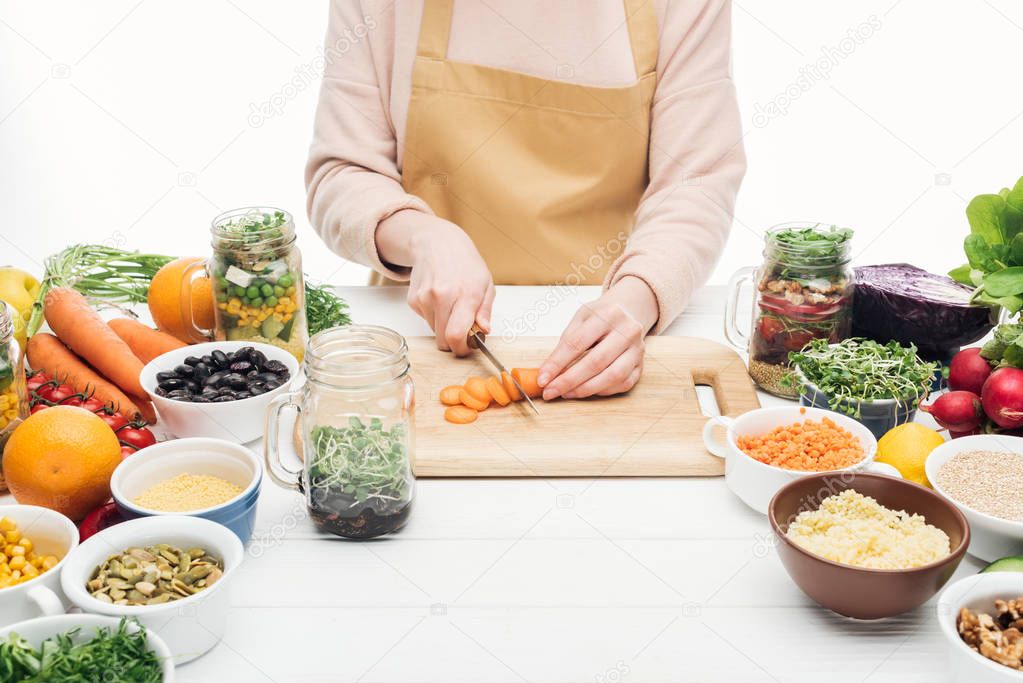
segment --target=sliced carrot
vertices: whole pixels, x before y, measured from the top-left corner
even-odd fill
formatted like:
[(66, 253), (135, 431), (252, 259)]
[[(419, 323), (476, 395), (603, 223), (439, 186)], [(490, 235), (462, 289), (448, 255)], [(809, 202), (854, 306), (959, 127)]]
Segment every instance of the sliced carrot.
[(478, 400), (489, 404), (491, 397), (484, 379), (473, 375), (466, 380), (464, 387), (469, 394)]
[(462, 405), (456, 405), (447, 407), (444, 413), (444, 418), (449, 422), (456, 424), (468, 424), (473, 422), (477, 419), (478, 415), (477, 411)]
[(440, 400), (442, 404), (451, 406), (460, 404), (459, 392), (463, 390), (463, 386), (451, 385), (443, 388), (440, 392)]
[(513, 368), (510, 373), (530, 398), (539, 398), (542, 394), (542, 389), (539, 385), (537, 380), (539, 372), (539, 368)]
[(506, 372), (502, 372), (501, 379), (503, 386), (511, 401), (521, 401), (523, 397), (521, 393), (515, 385), (510, 375)]
[(488, 377), (485, 381), (489, 393), (495, 402), (502, 406), (508, 406), (511, 402), (511, 398), (505, 390), (500, 379), (496, 377)]
[(489, 400), (485, 401), (478, 399), (466, 389), (462, 389), (459, 393), (459, 397), (460, 401), (463, 405), (476, 411), (484, 411), (489, 405)]

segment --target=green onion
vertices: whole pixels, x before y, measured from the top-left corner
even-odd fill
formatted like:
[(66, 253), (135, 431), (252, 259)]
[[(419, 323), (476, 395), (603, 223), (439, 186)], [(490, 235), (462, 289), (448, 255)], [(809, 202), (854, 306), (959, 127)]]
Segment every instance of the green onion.
[(122, 619), (116, 630), (98, 627), (92, 640), (76, 645), (73, 637), (79, 632), (79, 628), (46, 639), (38, 650), (14, 632), (0, 643), (0, 681), (19, 681), (23, 683), (39, 683), (51, 681), (102, 681), (106, 683), (159, 683), (163, 678), (161, 665), (156, 655), (148, 649), (145, 629), (140, 629), (133, 633), (128, 632), (128, 619)]

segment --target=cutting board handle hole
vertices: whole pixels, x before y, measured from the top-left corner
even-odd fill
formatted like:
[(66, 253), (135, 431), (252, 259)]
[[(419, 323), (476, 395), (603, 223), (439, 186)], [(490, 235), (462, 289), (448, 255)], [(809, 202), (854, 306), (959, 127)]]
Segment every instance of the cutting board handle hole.
[(716, 393), (714, 387), (708, 384), (695, 384), (695, 390), (702, 414), (707, 417), (712, 417), (722, 415), (717, 399)]

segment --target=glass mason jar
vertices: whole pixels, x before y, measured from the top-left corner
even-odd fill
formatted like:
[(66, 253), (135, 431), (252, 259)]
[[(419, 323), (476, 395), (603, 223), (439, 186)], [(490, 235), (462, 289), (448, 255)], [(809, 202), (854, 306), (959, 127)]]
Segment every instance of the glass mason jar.
[[(320, 530), (350, 538), (371, 538), (399, 530), (408, 520), (414, 494), (414, 477), (412, 472), (414, 425), (414, 391), (405, 339), (391, 329), (367, 324), (327, 329), (310, 338), (304, 364), (306, 383), (299, 391), (277, 397), (268, 408), (264, 447), (267, 470), (278, 485), (303, 492), (311, 516)], [(298, 412), (294, 440), (304, 462), (301, 472), (290, 470), (280, 462), (280, 413), (289, 406)]]
[(203, 274), (210, 278), (215, 307), (215, 328), (204, 330), (193, 324), (202, 336), (218, 340), (247, 341), (269, 343), (291, 352), (300, 363), (303, 359), (308, 336), (305, 309), (305, 295), (300, 252), (296, 245), (295, 227), (290, 213), (270, 207), (248, 207), (225, 212), (213, 219), (211, 230), (213, 255), (207, 262), (193, 265), (185, 273), (182, 296), (184, 301), (189, 302), (195, 278)]
[[(759, 268), (747, 267), (736, 272), (729, 285), (725, 316), (725, 335), (732, 344), (749, 352), (749, 375), (761, 389), (778, 396), (794, 399), (798, 394), (797, 387), (786, 386), (780, 381), (789, 371), (788, 353), (802, 349), (811, 339), (824, 338), (833, 343), (847, 338), (851, 331), (854, 279), (850, 265), (851, 229), (816, 223), (788, 223), (771, 228), (766, 233), (762, 264)], [(739, 329), (737, 322), (740, 296), (744, 282), (755, 280), (755, 295), (752, 308), (752, 329), (748, 334)]]
[[(0, 453), (13, 431), (28, 414), (28, 404), (25, 379), (24, 357), (20, 346), (14, 338), (13, 316), (19, 315), (10, 305), (0, 301)], [(0, 491), (6, 490), (2, 473), (0, 468)]]

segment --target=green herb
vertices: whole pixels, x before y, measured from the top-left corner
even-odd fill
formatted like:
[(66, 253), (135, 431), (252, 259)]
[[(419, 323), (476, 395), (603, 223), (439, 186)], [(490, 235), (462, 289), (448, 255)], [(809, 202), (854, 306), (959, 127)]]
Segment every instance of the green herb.
[(321, 331), (334, 327), (349, 325), (351, 321), (348, 312), (348, 305), (344, 300), (337, 296), (329, 285), (314, 286), (307, 280), (305, 284), (305, 303), (308, 332), (311, 337)]
[(372, 499), (387, 501), (403, 501), (406, 497), (409, 484), (409, 464), (407, 454), (407, 427), (399, 422), (386, 431), (380, 418), (372, 418), (368, 426), (355, 416), (349, 418), (349, 427), (317, 426), (312, 429), (311, 436), (314, 457), (309, 474), (310, 485), (315, 488), (340, 491), (354, 499), (351, 506)]
[(859, 338), (850, 338), (836, 344), (830, 344), (824, 339), (813, 340), (800, 351), (789, 353), (789, 361), (796, 370), (781, 380), (785, 386), (797, 386), (805, 381), (813, 385), (817, 391), (828, 396), (828, 404), (831, 409), (858, 418), (861, 404), (877, 400), (896, 399), (914, 408), (928, 394), (931, 381), (938, 364), (923, 361), (917, 355), (915, 345), (904, 347), (893, 341), (883, 345), (875, 341)]
[(47, 293), (54, 287), (71, 287), (80, 292), (96, 305), (124, 306), (146, 302), (150, 283), (153, 277), (160, 268), (175, 259), (169, 256), (131, 252), (101, 245), (80, 244), (71, 246), (45, 259), (43, 281), (26, 330), (29, 336), (37, 332), (43, 321), (43, 302)]
[(22, 683), (40, 683), (54, 681), (121, 683), (157, 683), (163, 679), (161, 665), (155, 654), (148, 648), (144, 629), (128, 633), (128, 620), (122, 619), (116, 630), (98, 628), (93, 639), (85, 643), (75, 644), (77, 629), (46, 639), (38, 650), (14, 632), (0, 643), (0, 681), (18, 681)]
[(993, 362), (1000, 367), (1008, 366), (1017, 367), (1023, 367), (1023, 324), (1013, 323), (1008, 323), (997, 326), (994, 331), (992, 338), (983, 345), (980, 352), (981, 357)]
[(975, 287), (972, 300), (977, 303), (1001, 306), (1012, 314), (1018, 313), (1023, 306), (1023, 177), (1012, 189), (1004, 188), (997, 194), (982, 194), (973, 198), (965, 210), (971, 231), (964, 241), (964, 251), (969, 262), (951, 271), (949, 275), (958, 282)]

